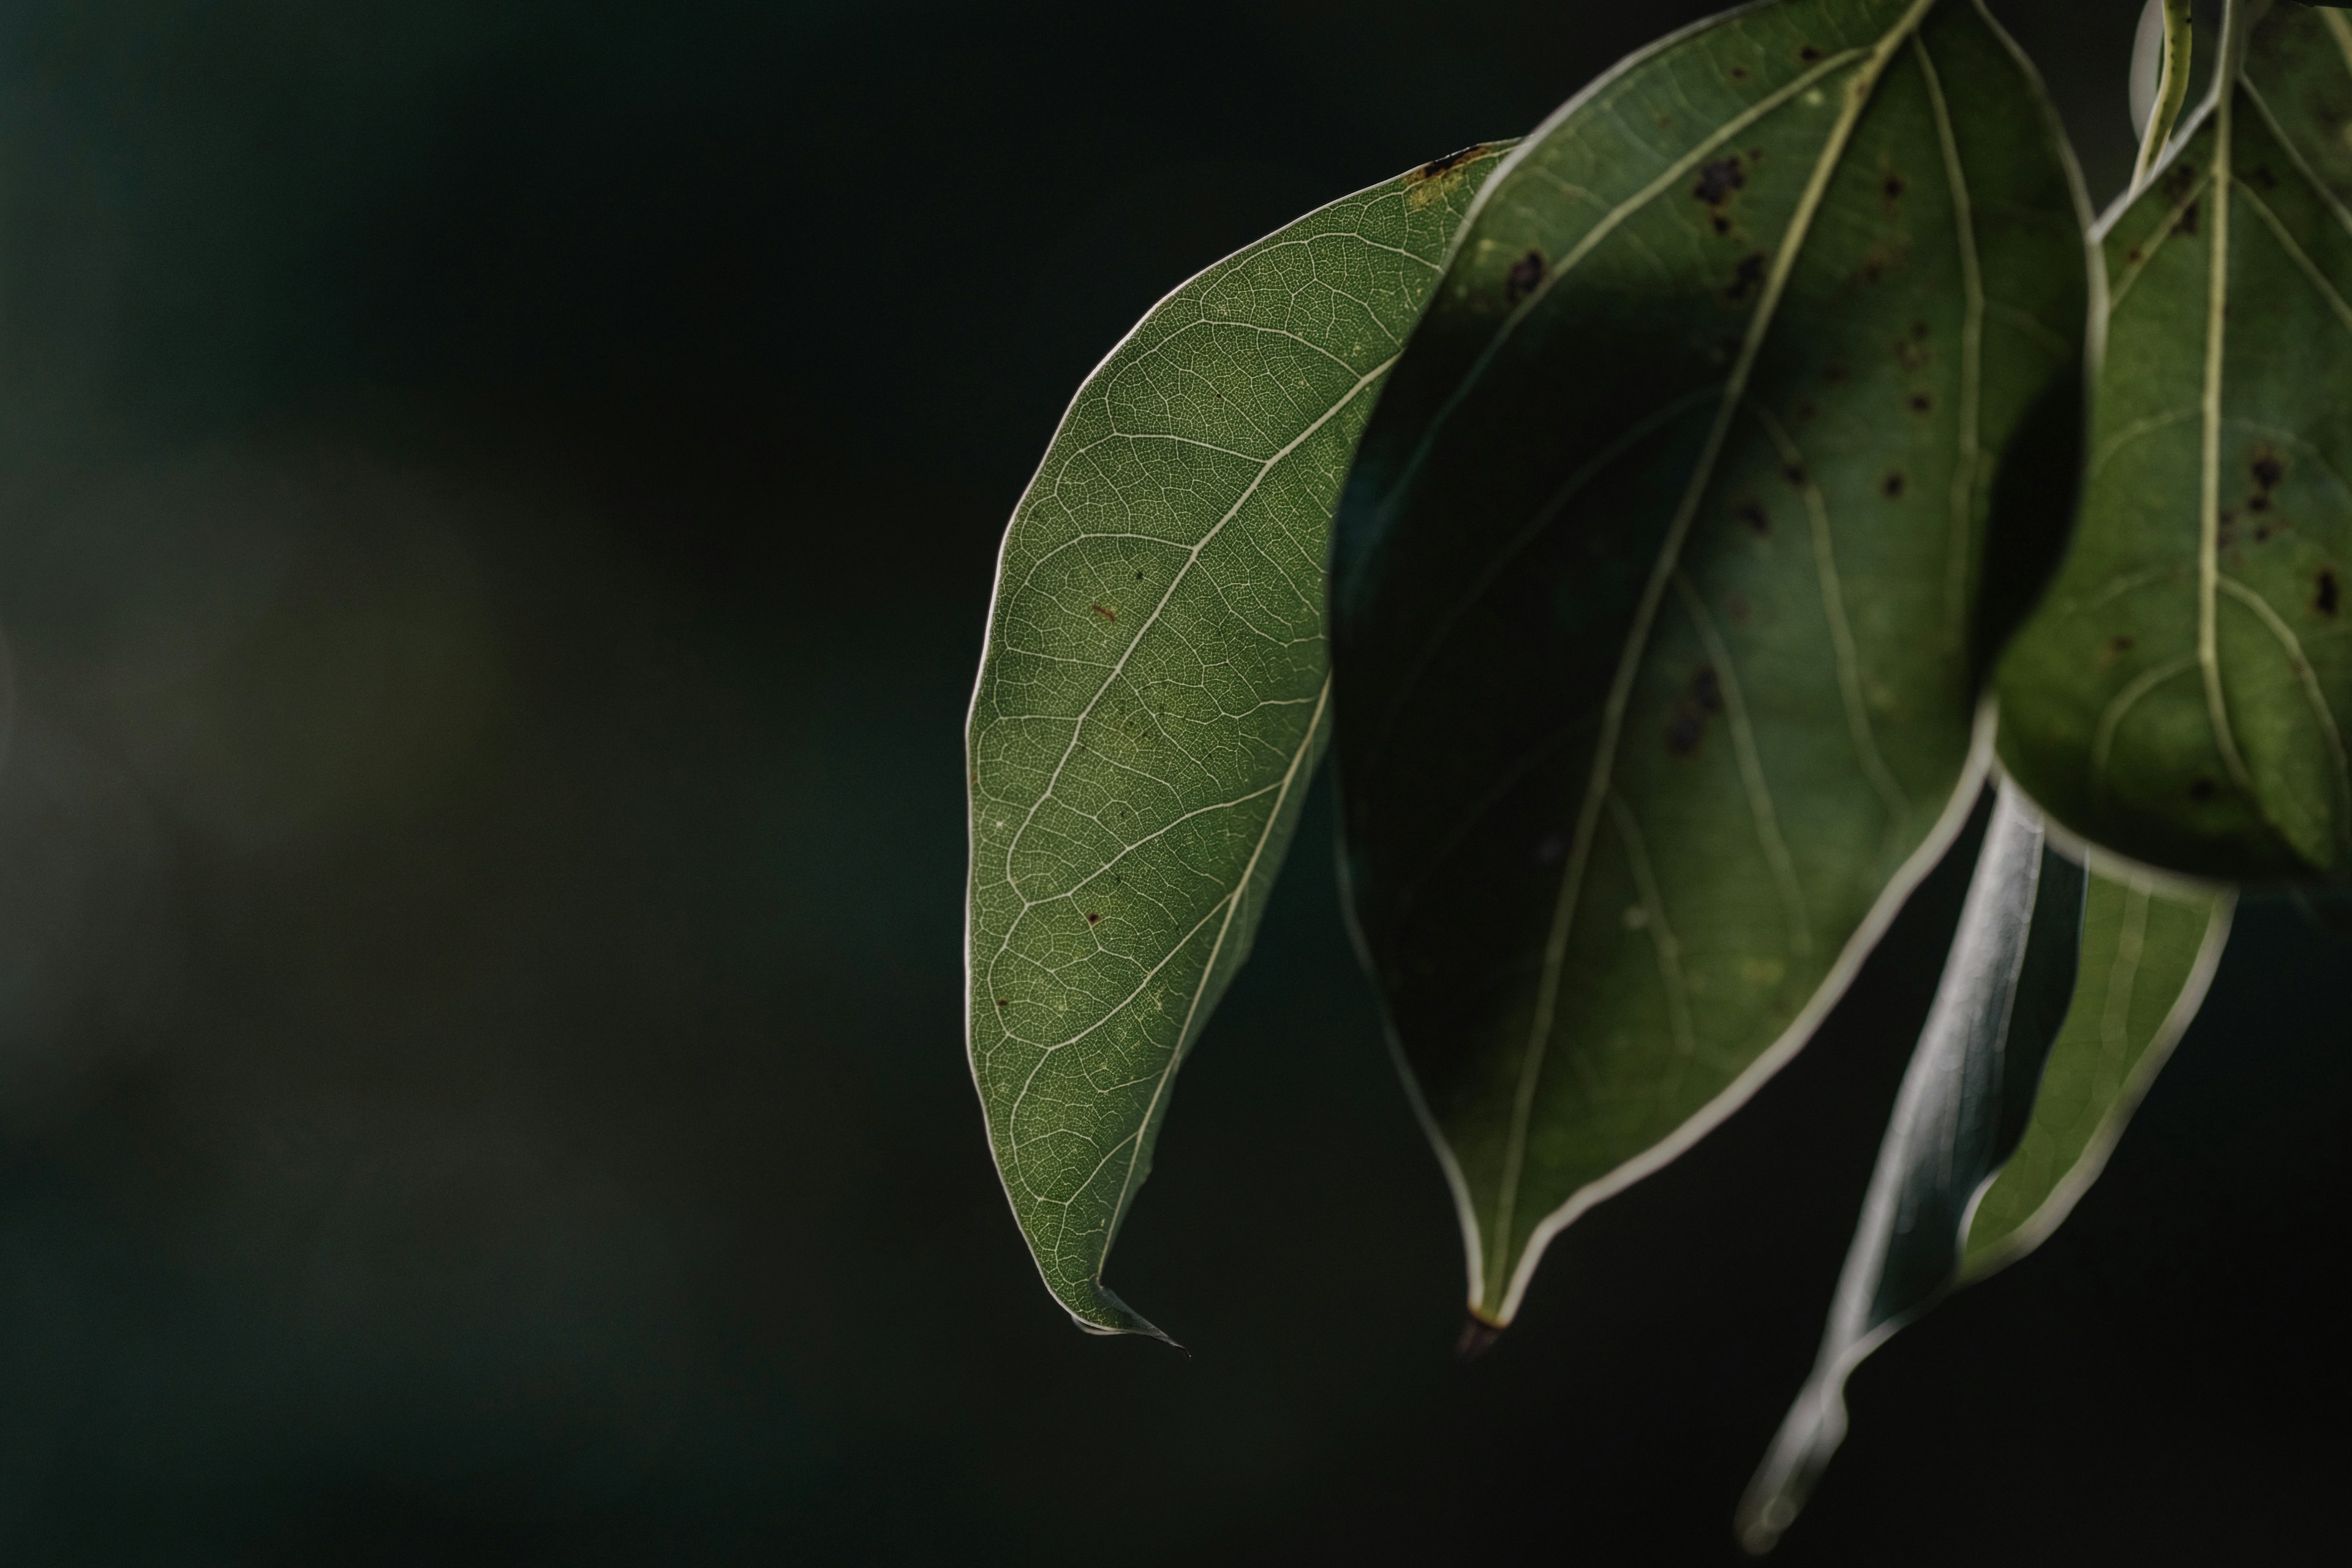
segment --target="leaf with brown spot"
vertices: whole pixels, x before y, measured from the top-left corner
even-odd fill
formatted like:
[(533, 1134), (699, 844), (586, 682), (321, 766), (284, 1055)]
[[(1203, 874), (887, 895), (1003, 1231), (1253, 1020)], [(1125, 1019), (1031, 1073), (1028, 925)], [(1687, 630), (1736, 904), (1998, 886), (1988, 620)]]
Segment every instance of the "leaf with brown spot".
[[(1551, 119), (1490, 184), (1367, 432), (1336, 523), (1331, 585), (1335, 729), (1350, 895), (1364, 948), (1460, 1211), (1474, 1313), (1507, 1322), (1549, 1237), (1579, 1214), (1685, 1148), (1798, 1048), (1953, 826), (1979, 764), (1976, 670), (1987, 657), (1988, 540), (2062, 528), (2067, 483), (1996, 510), (1995, 473), (2041, 474), (2017, 443), (2041, 419), (2074, 433), (2088, 290), (2082, 209), (2053, 118), (2023, 62), (1972, 0), (1783, 0), (1723, 16), (1633, 58)], [(1886, 171), (1904, 178), (1901, 243), (1873, 291), (1846, 287), (1884, 236)], [(1745, 258), (1735, 267), (1708, 229), (1716, 197), (1737, 205)], [(1938, 350), (1907, 371), (1886, 350), (1922, 322)], [(1548, 258), (1535, 288), (1512, 285), (1515, 258)], [(1907, 477), (1904, 505), (1879, 493), (1892, 462)], [(1671, 106), (1674, 135), (1648, 129)]]

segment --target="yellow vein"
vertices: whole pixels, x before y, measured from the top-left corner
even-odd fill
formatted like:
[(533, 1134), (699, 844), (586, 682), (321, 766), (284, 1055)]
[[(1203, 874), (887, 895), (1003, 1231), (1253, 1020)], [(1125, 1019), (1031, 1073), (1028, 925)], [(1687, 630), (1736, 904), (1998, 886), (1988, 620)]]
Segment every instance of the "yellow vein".
[(1512, 1271), (1508, 1246), (1535, 1089), (1554, 1026), (1570, 931), (1602, 805), (1608, 792), (1625, 713), (1653, 624), (1702, 497), (1717, 465), (1791, 271), (1848, 142), (1885, 65), (1937, 0), (1916, 0), (1874, 47), (1846, 89), (1846, 100), (1831, 128), (1776, 254), (1730, 375), (1717, 416), (1665, 535), (1628, 635), (1603, 711), (1602, 728), (1545, 946), (1536, 1003), (1515, 1097), (1496, 1213), (1493, 1266), (1506, 1281)]
[(2352, 330), (2352, 308), (2304, 249), (2287, 231), (2272, 208), (2250, 189), (2240, 192), (2242, 198), (2263, 220), (2274, 237), (2347, 328)]
[(1118, 1227), (1138, 1183), (1138, 1173), (1150, 1128), (1184, 1053), (1203, 1001), (1217, 976), (1219, 963), (1247, 900), (1250, 884), (1274, 837), (1290, 795), (1305, 775), (1307, 760), (1313, 755), (1328, 709), (1332, 686), (1327, 675), (1306, 734), (1290, 761), (1277, 797), (1227, 902), (1225, 913), (1174, 1043), (1138, 1126), (1135, 1147), (1112, 1211), (1111, 1228)]
[(1898, 828), (1908, 814), (1910, 804), (1879, 753), (1862, 687), (1860, 656), (1845, 609), (1826, 500), (1802, 455), (1778, 420), (1759, 404), (1750, 408), (1773, 442), (1789, 469), (1804, 475), (1801, 489), (1808, 506), (1820, 595), (1835, 652), (1842, 700), (1860, 766), (1889, 813), (1891, 827)]
[(2198, 660), (2202, 669), (2209, 721), (2226, 771), (2243, 797), (2259, 810), (2259, 797), (2234, 739), (2222, 682), (2218, 648), (2218, 594), (2221, 425), (2229, 290), (2235, 84), (2242, 59), (2244, 30), (2241, 26), (2224, 41), (2222, 57), (2216, 66), (2218, 81), (2211, 179), (2214, 197), (2209, 241), (2205, 364), (2201, 397), (2202, 426), (2199, 544)]
[(1976, 483), (1980, 463), (1980, 404), (1982, 332), (1985, 301), (1969, 186), (1940, 79), (1922, 38), (1915, 33), (1911, 41), (1925, 81), (1943, 154), (1951, 197), (1963, 284), (1964, 313), (1961, 339), (1961, 405), (1958, 416), (1959, 450), (1952, 479), (1946, 588), (1946, 643), (1956, 658), (1962, 648), (1966, 627), (1965, 614)]
[(2129, 264), (2118, 280), (2111, 287), (2108, 309), (2111, 317), (2116, 313), (2163, 246), (2177, 233), (2189, 208), (2197, 205), (2212, 181), (2210, 174), (2198, 180), (2182, 198), (2171, 207), (2153, 237), (2141, 242), (2137, 259)]
[(1677, 571), (1674, 582), (1718, 677), (1740, 773), (1748, 797), (1761, 850), (1775, 879), (1787, 920), (1790, 952), (1798, 958), (1810, 957), (1812, 943), (1809, 913), (1793, 859), (1781, 835), (1733, 658), (1712, 617), (1685, 573)]
[[(1555, 287), (1622, 224), (1665, 191), (1676, 185), (1713, 153), (1824, 78), (1872, 51), (1856, 47), (1832, 56), (1723, 124), (1651, 182), (1601, 216), (1506, 318), (1437, 412), (1391, 489), (1391, 494), (1402, 495), (1433, 447), (1439, 434), (1517, 329)], [(1498, 208), (1507, 197), (1498, 190), (1490, 198)], [(1916, 0), (1915, 15), (1936, 0)], [(1528, 150), (1528, 167), (1535, 169), (1536, 148)], [(1875, 66), (1864, 71), (1864, 78), (1874, 78)]]
[(2095, 802), (2105, 802), (2107, 763), (2115, 733), (2129, 710), (2160, 684), (2198, 667), (2196, 654), (2183, 654), (2149, 668), (2129, 683), (2108, 703), (2096, 728), (2090, 760), (2090, 791)]
[(2337, 781), (2337, 837), (2352, 833), (2352, 762), (2347, 762), (2345, 745), (2332, 710), (2294, 632), (2260, 593), (2240, 581), (2223, 575), (2219, 582), (2220, 588), (2257, 616), (2284, 649), (2315, 721), (2328, 742)]
[(1638, 824), (1621, 794), (1612, 791), (1608, 804), (1633, 872), (1654, 951), (1677, 1052), (1676, 1078), (1697, 1049), (1689, 1007), (1686, 981), (1681, 965), (1681, 947), (1670, 926), (1664, 900)]
[(1206, 550), (1255, 495), (1268, 475), (1382, 376), (1396, 362), (1392, 356), (1364, 374), (1353, 386), (1288, 443), (1263, 461), (1257, 472), (1228, 509), (1190, 550), (1166, 588), (1097, 691), (1074, 721), (1072, 738), (1041, 793), (1009, 841), (1005, 854), (1006, 878), (1011, 881), (1013, 855), (1045, 801), (1054, 797), (1061, 775), (1077, 749), (1087, 720), (1113, 686)]

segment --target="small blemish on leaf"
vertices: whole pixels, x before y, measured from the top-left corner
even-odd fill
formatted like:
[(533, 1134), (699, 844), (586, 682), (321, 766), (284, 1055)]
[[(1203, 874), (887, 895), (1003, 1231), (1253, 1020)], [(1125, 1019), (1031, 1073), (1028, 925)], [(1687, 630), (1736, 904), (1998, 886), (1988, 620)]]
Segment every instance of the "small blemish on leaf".
[(996, 998), (995, 1005), (999, 1009), (1007, 1007), (1012, 1004), (1009, 998)]
[(2315, 606), (2319, 614), (2332, 617), (2337, 613), (2339, 593), (2338, 579), (2332, 569), (2324, 569), (2318, 574)]
[(1745, 67), (1734, 66), (1729, 68), (1727, 74), (1731, 80), (1739, 81), (1747, 79), (1749, 74), (1748, 70)]
[(1906, 189), (1904, 180), (1898, 174), (1889, 174), (1882, 184), (1882, 193), (1889, 202), (1899, 200)]
[(2129, 652), (2135, 647), (2135, 640), (2131, 636), (2119, 634), (2110, 639), (2109, 647), (2113, 653), (2119, 655)]
[(1731, 195), (1746, 186), (1746, 178), (1739, 157), (1732, 155), (1708, 163), (1700, 170), (1700, 179), (1693, 193), (1696, 199), (1711, 206), (1718, 206), (1727, 202)]
[(1801, 47), (1799, 54), (1800, 60), (1808, 63), (1818, 61), (1822, 57), (1821, 49), (1813, 46), (1807, 45)]
[(1850, 379), (1851, 374), (1850, 368), (1842, 361), (1832, 361), (1824, 369), (1824, 379), (1833, 385), (1843, 385)]
[(1791, 464), (1783, 468), (1783, 477), (1791, 486), (1801, 488), (1805, 486), (1808, 480), (1807, 470), (1801, 465)]
[(2175, 231), (2184, 236), (2194, 237), (2199, 233), (2200, 209), (2201, 203), (2191, 202), (2183, 210), (2175, 226)]
[(1894, 469), (1885, 474), (1881, 486), (1882, 493), (1889, 499), (1899, 499), (1905, 492), (1906, 486), (1906, 478), (1901, 469)]
[(1101, 917), (1099, 912), (1087, 912), (1086, 918), (1090, 925), (1098, 922)]
[(1508, 304), (1515, 305), (1536, 290), (1544, 279), (1546, 265), (1542, 251), (1531, 247), (1513, 264), (1506, 277), (1506, 298)]
[(1690, 688), (1693, 700), (1703, 712), (1711, 715), (1723, 711), (1723, 699), (1719, 678), (1712, 667), (1704, 667), (1693, 676)]
[(1915, 393), (1907, 399), (1907, 405), (1913, 413), (1924, 415), (1931, 411), (1933, 405), (1932, 396), (1926, 393)]
[(1703, 734), (1703, 721), (1696, 715), (1685, 711), (1676, 713), (1668, 724), (1665, 739), (1668, 750), (1676, 756), (1687, 756), (1696, 749)]
[(1728, 595), (1726, 600), (1726, 611), (1735, 622), (1745, 623), (1751, 614), (1750, 607), (1743, 595), (1735, 593)]
[(2217, 784), (2209, 778), (2200, 777), (2191, 781), (2187, 790), (2192, 799), (2201, 802), (2211, 801), (2218, 793)]
[(1455, 170), (1485, 151), (1486, 143), (1476, 143), (1423, 164), (1416, 173), (1419, 179), (1432, 179)]
[(1759, 501), (1751, 498), (1744, 500), (1733, 509), (1732, 516), (1759, 535), (1768, 534), (1770, 531), (1770, 520), (1768, 512)]
[(1115, 611), (1097, 603), (1092, 606), (1093, 612), (1103, 618), (1108, 622), (1116, 623), (1118, 617)]
[(2256, 166), (2251, 176), (2252, 182), (2265, 191), (2276, 190), (2277, 182), (2266, 164)]
[(1727, 298), (1733, 301), (1741, 300), (1753, 289), (1762, 283), (1766, 275), (1767, 258), (1759, 250), (1743, 258), (1737, 267), (1732, 282), (1726, 289)]

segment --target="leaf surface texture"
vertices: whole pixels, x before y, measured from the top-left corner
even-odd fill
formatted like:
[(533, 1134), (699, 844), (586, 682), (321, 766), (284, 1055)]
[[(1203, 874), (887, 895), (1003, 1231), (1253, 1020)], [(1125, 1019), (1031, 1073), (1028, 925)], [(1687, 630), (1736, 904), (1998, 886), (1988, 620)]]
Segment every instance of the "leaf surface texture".
[(1047, 1287), (1084, 1328), (1157, 1333), (1100, 1282), (1105, 1256), (1149, 1165), (1174, 1072), (1247, 952), (1328, 727), (1323, 578), (1331, 511), (1359, 435), (1475, 193), (1505, 147), (1471, 148), (1327, 206), (1204, 271), (1163, 300), (1083, 384), (1005, 536), (968, 735), (971, 851), (967, 927), (969, 1056), (1001, 1176)]
[(1368, 432), (1336, 526), (1332, 588), (1335, 721), (1352, 907), (1393, 1031), (1461, 1209), (1474, 1313), (1507, 1322), (1549, 1236), (1712, 1126), (1802, 1041), (1974, 798), (1975, 672), (2070, 502), (2087, 290), (2082, 205), (2058, 132), (2028, 68), (1969, 0), (1785, 0), (1718, 17), (1634, 58), (1541, 127), (1489, 184)]

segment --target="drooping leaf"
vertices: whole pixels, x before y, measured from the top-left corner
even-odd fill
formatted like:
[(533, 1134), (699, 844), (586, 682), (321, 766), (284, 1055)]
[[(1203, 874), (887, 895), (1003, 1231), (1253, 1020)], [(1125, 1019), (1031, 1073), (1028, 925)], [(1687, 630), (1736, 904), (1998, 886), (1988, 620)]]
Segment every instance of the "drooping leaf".
[(2352, 60), (2341, 16), (2282, 5), (2262, 23), (2244, 74), (2248, 11), (2226, 29), (2216, 88), (2155, 170), (2102, 224), (2110, 305), (2080, 521), (2057, 581), (2000, 668), (2002, 760), (2046, 811), (2084, 837), (2146, 864), (2222, 879), (2352, 875), (2352, 783), (2338, 715), (2352, 698), (2352, 607), (2346, 574), (2352, 521), (2352, 212), (2331, 185), (2347, 168), (2342, 129), (2352, 108)]
[(2102, 1172), (2137, 1106), (2199, 1009), (2226, 942), (2235, 902), (2230, 894), (2117, 868), (2093, 874), (2086, 897), (2080, 978), (2063, 1028), (2049, 1052), (2022, 1140), (1977, 1204), (1968, 1229), (1961, 1280), (1972, 1283), (2025, 1255), (2054, 1231)]
[(1843, 1388), (1853, 1369), (1890, 1336), (1937, 1302), (1953, 1285), (1971, 1202), (2023, 1134), (2047, 1054), (2074, 996), (2084, 910), (2085, 872), (2045, 845), (2042, 820), (2013, 787), (2002, 785), (1975, 868), (1946, 968), (1896, 1100), (1836, 1291), (1819, 1356), (1739, 1507), (1736, 1529), (1749, 1552), (1767, 1552), (1794, 1518), (1846, 1432)]
[(1358, 437), (1475, 192), (1506, 150), (1475, 147), (1327, 206), (1204, 271), (1164, 299), (1086, 381), (1009, 527), (968, 730), (972, 860), (967, 921), (968, 1051), (1000, 1174), (1047, 1286), (1083, 1328), (1157, 1333), (1100, 1283), (1105, 1256), (1149, 1163), (1174, 1073), (1247, 951), (1328, 726), (1322, 581), (1331, 510)]
[(1975, 797), (1973, 666), (2040, 574), (2036, 541), (2055, 536), (2071, 496), (2086, 292), (2081, 201), (2059, 133), (2030, 69), (1971, 0), (1780, 0), (1701, 24), (1633, 58), (1552, 117), (1491, 181), (1367, 433), (1335, 530), (1332, 596), (1336, 732), (1353, 913), (1419, 1103), (1459, 1203), (1475, 1315), (1507, 1322), (1548, 1239), (1582, 1210), (1667, 1161), (1741, 1101), (1805, 1039)]

